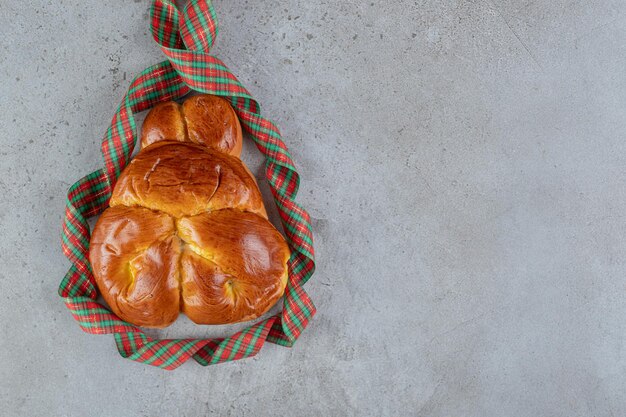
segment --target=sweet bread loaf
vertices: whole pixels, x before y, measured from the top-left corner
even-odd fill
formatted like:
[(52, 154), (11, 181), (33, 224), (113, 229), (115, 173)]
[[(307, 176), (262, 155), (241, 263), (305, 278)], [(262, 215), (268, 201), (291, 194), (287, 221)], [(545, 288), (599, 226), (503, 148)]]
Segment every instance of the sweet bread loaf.
[(241, 128), (235, 112), (225, 99), (202, 94), (186, 100), (182, 105), (172, 102), (157, 105), (147, 116), (143, 126), (141, 141), (142, 148), (121, 174), (110, 199), (110, 206), (97, 221), (91, 238), (89, 255), (97, 285), (103, 297), (116, 315), (132, 324), (148, 327), (165, 327), (175, 321), (181, 311), (197, 324), (224, 324), (254, 319), (269, 310), (283, 294), (287, 280), (287, 262), (291, 253), (284, 239), (268, 220), (262, 198), (254, 177), (238, 157), (241, 151), (242, 137)]

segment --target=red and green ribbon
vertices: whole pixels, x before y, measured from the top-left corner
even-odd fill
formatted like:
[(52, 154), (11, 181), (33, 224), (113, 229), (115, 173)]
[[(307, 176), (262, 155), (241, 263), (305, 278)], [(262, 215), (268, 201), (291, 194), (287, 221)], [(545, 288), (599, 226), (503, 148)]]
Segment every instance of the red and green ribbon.
[[(303, 287), (313, 273), (315, 268), (313, 242), (309, 215), (295, 200), (299, 184), (299, 176), (278, 129), (271, 121), (262, 116), (258, 103), (221, 60), (209, 54), (218, 32), (216, 14), (210, 0), (191, 0), (181, 12), (170, 0), (154, 0), (151, 10), (151, 29), (154, 40), (159, 44), (168, 60), (148, 68), (133, 80), (102, 141), (104, 167), (82, 178), (69, 188), (62, 235), (62, 249), (72, 265), (60, 285), (59, 294), (84, 332), (96, 334), (113, 334), (120, 354), (125, 358), (170, 370), (175, 369), (190, 358), (204, 366), (255, 356), (266, 341), (288, 347), (293, 345), (315, 313), (315, 307)], [(292, 254), (288, 264), (289, 278), (284, 297), (282, 311), (229, 337), (209, 339), (174, 339), (156, 340), (147, 336), (141, 329), (122, 320), (97, 301), (97, 290), (88, 258), (90, 231), (87, 220), (106, 209), (116, 180), (131, 158), (137, 138), (134, 114), (148, 109), (161, 102), (180, 99), (192, 91), (222, 96), (230, 100), (243, 126), (265, 158), (265, 175), (271, 189)]]

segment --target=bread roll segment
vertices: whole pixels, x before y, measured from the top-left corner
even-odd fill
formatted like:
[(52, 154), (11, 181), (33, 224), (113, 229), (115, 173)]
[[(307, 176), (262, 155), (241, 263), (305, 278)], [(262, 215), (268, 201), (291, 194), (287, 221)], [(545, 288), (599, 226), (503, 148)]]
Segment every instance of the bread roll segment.
[(283, 294), (287, 282), (289, 249), (283, 237), (268, 220), (259, 189), (252, 174), (237, 157), (241, 149), (241, 130), (235, 112), (223, 98), (204, 95), (190, 98), (181, 105), (171, 102), (156, 106), (146, 117), (142, 134), (142, 149), (122, 173), (113, 191), (109, 207), (96, 223), (91, 239), (89, 255), (95, 279), (103, 298), (119, 317), (133, 324), (148, 327), (165, 327), (174, 322), (181, 310), (197, 324), (225, 324), (254, 319), (269, 310)]
[[(190, 319), (198, 323), (220, 324), (242, 321), (256, 317), (259, 310), (267, 311), (282, 294), (286, 285), (287, 273), (285, 266), (290, 256), (289, 251), (280, 234), (266, 219), (253, 213), (243, 213), (237, 210), (226, 209), (180, 219), (176, 221), (178, 235), (186, 245), (182, 260), (181, 277), (183, 310)], [(234, 307), (222, 313), (221, 299)], [(214, 299), (220, 300), (219, 306), (212, 303)], [(213, 312), (214, 305), (218, 310)]]
[(171, 101), (156, 105), (148, 114), (145, 119), (143, 124), (141, 140), (141, 147), (144, 148), (154, 143), (162, 141), (173, 141), (184, 142), (188, 141), (188, 137), (184, 117), (182, 113), (182, 106), (175, 102)]
[(90, 247), (90, 259), (98, 287), (105, 301), (118, 316), (134, 324), (149, 327), (165, 327), (175, 321), (178, 316), (180, 308), (180, 277), (178, 265), (180, 254), (180, 242), (176, 235), (175, 221), (168, 215), (139, 207), (128, 207), (120, 206), (107, 209), (99, 218), (91, 238)]
[(168, 142), (158, 142), (141, 151), (131, 162), (120, 176), (111, 198), (110, 205), (140, 206), (165, 212), (176, 218), (195, 215), (208, 211), (230, 208), (257, 213), (266, 216), (262, 197), (255, 180), (249, 173), (240, 159), (210, 148), (190, 143)]
[(210, 95), (198, 95), (188, 99), (181, 105), (174, 102), (167, 102), (156, 105), (147, 116), (143, 125), (141, 141), (142, 148), (161, 141), (168, 141), (191, 142), (239, 157), (242, 147), (242, 130), (235, 111), (226, 99)]

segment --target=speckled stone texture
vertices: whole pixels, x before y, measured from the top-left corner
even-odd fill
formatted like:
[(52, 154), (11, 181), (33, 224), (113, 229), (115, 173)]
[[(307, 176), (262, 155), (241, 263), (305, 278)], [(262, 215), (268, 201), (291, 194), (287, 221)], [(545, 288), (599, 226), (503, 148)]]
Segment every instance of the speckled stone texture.
[[(613, 0), (489, 1), (215, 0), (221, 30), (214, 53), (223, 58), (281, 128), (303, 179), (299, 200), (312, 214), (318, 260), (318, 271), (307, 287), (320, 311), (293, 350), (268, 344), (255, 359), (206, 368), (190, 363), (170, 373), (120, 358), (111, 337), (81, 333), (55, 292), (69, 265), (61, 253), (59, 239), (66, 190), (76, 179), (101, 165), (99, 142), (132, 76), (163, 58), (148, 32), (149, 1), (0, 0), (0, 355), (0, 416), (278, 416), (408, 416), (449, 417), (626, 416), (626, 217), (626, 2)], [(165, 337), (229, 334), (233, 327), (201, 328), (181, 319), (173, 328), (153, 334)], [(262, 178), (260, 160), (252, 145), (243, 150), (256, 175)]]

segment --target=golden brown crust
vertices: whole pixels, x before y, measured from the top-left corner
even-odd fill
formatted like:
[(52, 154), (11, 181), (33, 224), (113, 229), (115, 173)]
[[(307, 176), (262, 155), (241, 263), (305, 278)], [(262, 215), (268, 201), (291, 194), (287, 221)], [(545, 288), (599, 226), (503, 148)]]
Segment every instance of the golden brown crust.
[(92, 236), (90, 251), (90, 259), (97, 284), (106, 302), (119, 317), (133, 324), (149, 327), (166, 327), (177, 318), (180, 309), (196, 324), (225, 324), (249, 320), (267, 312), (283, 294), (287, 279), (287, 263), (290, 255), (288, 247), (279, 232), (264, 218), (256, 214), (224, 209), (174, 221), (169, 215), (139, 207), (118, 206), (107, 209), (99, 219)]
[(223, 98), (210, 95), (198, 95), (188, 99), (182, 104), (183, 112), (187, 126), (188, 137), (193, 142), (217, 149), (235, 156), (240, 156), (242, 145), (242, 132), (240, 123), (236, 114), (230, 103)]
[(156, 105), (147, 115), (143, 124), (141, 140), (141, 147), (144, 148), (154, 143), (167, 140), (182, 142), (188, 141), (185, 123), (182, 113), (182, 106), (175, 102), (171, 101)]
[(279, 232), (265, 219), (253, 213), (243, 213), (236, 210), (226, 209), (177, 220), (176, 224), (179, 236), (186, 244), (181, 270), (183, 310), (188, 317), (196, 323), (209, 324), (220, 324), (244, 321), (264, 313), (274, 304), (283, 293), (286, 283), (286, 265), (289, 258), (289, 250)]
[(185, 100), (182, 106), (174, 102), (161, 103), (155, 106), (147, 115), (143, 125), (141, 141), (142, 149), (158, 141), (169, 141), (190, 142), (216, 149), (234, 156), (240, 156), (242, 145), (242, 132), (240, 123), (234, 110), (228, 101), (221, 97), (203, 94), (191, 97)]
[(237, 157), (241, 147), (241, 131), (236, 117), (226, 101), (208, 96), (200, 96), (186, 101), (182, 106), (172, 102), (157, 106), (146, 118), (142, 138), (143, 148), (122, 173), (113, 191), (109, 208), (102, 214), (93, 231), (89, 255), (98, 288), (115, 314), (133, 324), (149, 327), (166, 327), (174, 321), (181, 310), (197, 324), (225, 324), (253, 319), (267, 312), (283, 293), (287, 280), (288, 247), (284, 239), (268, 220), (258, 186), (252, 174)]
[(106, 302), (119, 317), (134, 324), (149, 327), (164, 327), (170, 324), (177, 318), (179, 311), (179, 279), (178, 262), (180, 250), (180, 241), (175, 235), (176, 231), (173, 219), (166, 214), (154, 212), (144, 208), (120, 206), (107, 209), (100, 217), (94, 229), (90, 244), (90, 259), (95, 279), (102, 295)]
[(167, 142), (159, 142), (140, 152), (131, 162), (119, 178), (110, 201), (112, 208), (119, 205), (132, 206), (141, 206), (165, 212), (177, 218), (184, 216), (192, 216), (208, 211), (231, 208), (257, 213), (266, 216), (262, 198), (256, 182), (239, 159), (209, 148), (189, 143)]

